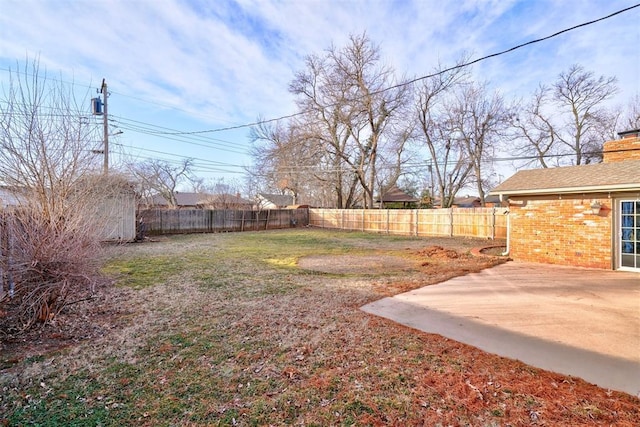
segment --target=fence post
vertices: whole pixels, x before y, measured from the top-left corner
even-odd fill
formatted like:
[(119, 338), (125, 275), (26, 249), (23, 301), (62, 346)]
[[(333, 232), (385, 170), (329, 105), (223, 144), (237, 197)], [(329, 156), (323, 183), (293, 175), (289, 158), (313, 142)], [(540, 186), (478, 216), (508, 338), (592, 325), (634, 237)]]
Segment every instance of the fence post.
[(450, 233), (450, 237), (454, 237), (454, 220), (453, 209), (451, 206), (449, 209), (449, 215)]
[(386, 209), (386, 233), (389, 234), (390, 234), (390, 210), (388, 209)]

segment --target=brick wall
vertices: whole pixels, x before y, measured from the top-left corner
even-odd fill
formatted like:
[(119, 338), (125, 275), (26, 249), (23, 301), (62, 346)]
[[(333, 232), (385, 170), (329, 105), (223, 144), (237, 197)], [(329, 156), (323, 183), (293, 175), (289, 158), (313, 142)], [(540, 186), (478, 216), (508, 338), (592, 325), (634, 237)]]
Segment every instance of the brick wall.
[[(593, 268), (612, 269), (611, 229), (612, 225), (612, 201), (605, 196), (598, 199), (598, 195), (587, 198), (580, 196), (563, 196), (560, 200), (557, 196), (530, 198), (513, 197), (510, 201), (511, 238), (510, 242), (511, 258), (522, 261), (568, 265)], [(597, 200), (604, 206), (598, 215), (592, 214), (590, 206), (593, 200)]]
[(614, 140), (606, 142), (603, 146), (603, 162), (606, 163), (620, 162), (625, 160), (640, 159), (640, 137), (627, 137), (622, 139)]

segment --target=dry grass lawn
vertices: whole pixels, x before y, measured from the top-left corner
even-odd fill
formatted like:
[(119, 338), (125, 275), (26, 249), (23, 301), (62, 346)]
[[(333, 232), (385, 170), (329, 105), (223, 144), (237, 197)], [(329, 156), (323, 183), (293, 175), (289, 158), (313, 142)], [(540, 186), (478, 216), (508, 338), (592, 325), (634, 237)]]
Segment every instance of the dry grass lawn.
[(24, 338), (3, 336), (0, 378), (0, 425), (129, 425), (150, 426), (189, 425), (254, 426), (281, 425), (328, 426), (338, 425), (405, 426), (640, 425), (640, 401), (634, 396), (602, 389), (581, 380), (551, 373), (481, 351), (439, 336), (422, 333), (361, 312), (358, 307), (377, 299), (489, 267), (503, 259), (470, 256), (469, 250), (487, 242), (467, 239), (425, 239), (300, 229), (279, 231), (180, 236), (112, 248), (104, 270), (116, 285), (100, 288), (100, 298), (73, 306), (53, 323)]

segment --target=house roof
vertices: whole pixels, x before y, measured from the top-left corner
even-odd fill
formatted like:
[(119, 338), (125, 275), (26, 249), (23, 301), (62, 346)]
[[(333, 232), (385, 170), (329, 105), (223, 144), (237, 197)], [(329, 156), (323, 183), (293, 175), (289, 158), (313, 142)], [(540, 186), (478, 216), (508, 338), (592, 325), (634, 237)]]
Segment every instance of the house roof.
[(453, 202), (453, 206), (454, 205), (462, 207), (472, 207), (477, 204), (479, 205), (480, 203), (480, 198), (477, 196), (468, 196), (464, 197), (455, 197)]
[[(241, 205), (253, 205), (252, 201), (243, 198), (236, 194), (221, 193), (217, 194), (186, 192), (176, 192), (175, 194), (178, 205), (183, 207), (188, 206), (208, 205), (214, 203), (221, 203)], [(153, 195), (152, 200), (153, 204), (157, 206), (167, 206), (168, 202), (162, 195)]]
[(199, 203), (203, 204), (212, 203), (222, 203), (240, 205), (253, 205), (253, 201), (242, 198), (239, 194), (221, 193), (216, 194), (210, 194), (201, 199)]
[(275, 194), (259, 193), (259, 196), (264, 200), (273, 204), (277, 206), (289, 206), (293, 204), (293, 196), (289, 195)]
[(383, 203), (398, 202), (418, 202), (419, 199), (409, 195), (394, 185), (388, 190), (384, 193), (380, 199)]
[(595, 164), (519, 171), (514, 175), (492, 190), (489, 194), (496, 195), (533, 195), (602, 192), (640, 190), (640, 160), (629, 160), (621, 162)]
[[(183, 192), (176, 192), (175, 195), (178, 206), (195, 206), (199, 204), (204, 202), (206, 198), (210, 197), (210, 195), (205, 193)], [(165, 206), (169, 204), (167, 200), (163, 196), (159, 195), (155, 195), (151, 198), (154, 205)]]

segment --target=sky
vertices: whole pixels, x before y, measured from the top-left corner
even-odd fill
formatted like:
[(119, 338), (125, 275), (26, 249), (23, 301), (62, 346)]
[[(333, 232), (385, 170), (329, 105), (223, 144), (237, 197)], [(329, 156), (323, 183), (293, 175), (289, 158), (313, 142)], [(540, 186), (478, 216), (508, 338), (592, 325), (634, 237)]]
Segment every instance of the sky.
[[(73, 83), (85, 95), (92, 97), (104, 78), (110, 93), (108, 104), (113, 159), (143, 160), (154, 157), (178, 163), (185, 158), (195, 158), (195, 172), (206, 180), (241, 181), (247, 165), (251, 165), (249, 128), (241, 126), (297, 112), (288, 87), (296, 72), (304, 69), (305, 56), (322, 53), (332, 45), (343, 47), (351, 36), (365, 33), (379, 47), (384, 62), (394, 68), (397, 74), (412, 78), (430, 74), (439, 64), (452, 65), (466, 52), (476, 59), (633, 6), (638, 0), (397, 0), (393, 1), (325, 0), (124, 0), (0, 0), (0, 84), (6, 89), (10, 71), (24, 66), (25, 59), (37, 58), (49, 77)], [(486, 81), (508, 99), (526, 98), (541, 83), (551, 84), (561, 72), (578, 63), (596, 75), (616, 76), (621, 90), (612, 103), (624, 106), (640, 89), (640, 7), (614, 17), (476, 64), (470, 69), (476, 81)], [(207, 132), (188, 135), (175, 135), (175, 132)]]

